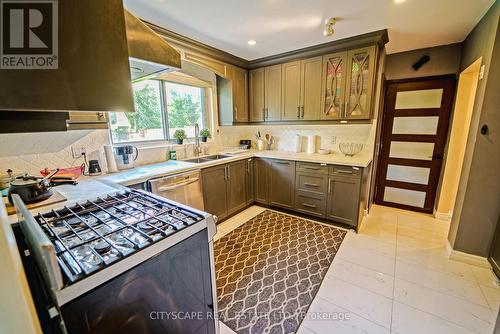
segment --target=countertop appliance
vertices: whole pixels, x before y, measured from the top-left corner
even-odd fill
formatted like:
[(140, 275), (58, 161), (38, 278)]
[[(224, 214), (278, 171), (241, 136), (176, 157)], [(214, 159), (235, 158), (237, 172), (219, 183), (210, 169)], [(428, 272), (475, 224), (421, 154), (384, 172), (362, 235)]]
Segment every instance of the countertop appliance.
[[(215, 218), (211, 215), (142, 191), (127, 189), (114, 194), (33, 216), (18, 196), (13, 196), (20, 223), (13, 227), (27, 277), (42, 326), (51, 333), (145, 332), (152, 333), (215, 333), (217, 324), (212, 312), (217, 312), (213, 255), (213, 238), (215, 234)], [(200, 316), (195, 319), (171, 319), (156, 312), (200, 312)]]
[(203, 195), (201, 181), (201, 170), (196, 170), (194, 171), (152, 179), (148, 181), (149, 189), (152, 193), (188, 206), (193, 207), (199, 210), (204, 210)]
[(251, 149), (251, 140), (249, 139), (243, 139), (239, 141), (240, 147), (240, 148)]
[(101, 168), (99, 164), (98, 160), (89, 160), (88, 169), (88, 175), (91, 176), (100, 175), (102, 172)]
[(118, 169), (121, 170), (129, 169), (134, 167), (134, 162), (138, 156), (138, 150), (136, 146), (130, 145), (123, 145), (121, 146), (114, 146), (113, 151), (116, 163)]

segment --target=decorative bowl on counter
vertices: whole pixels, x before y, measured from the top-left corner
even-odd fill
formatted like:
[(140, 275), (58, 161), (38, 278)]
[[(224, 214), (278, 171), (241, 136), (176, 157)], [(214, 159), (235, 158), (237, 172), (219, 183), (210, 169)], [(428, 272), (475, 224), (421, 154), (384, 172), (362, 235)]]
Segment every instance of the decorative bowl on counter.
[(346, 156), (353, 156), (359, 153), (363, 148), (363, 144), (357, 143), (339, 143), (339, 150)]
[(329, 149), (324, 149), (322, 148), (318, 150), (318, 153), (322, 155), (326, 155), (331, 153), (331, 150)]

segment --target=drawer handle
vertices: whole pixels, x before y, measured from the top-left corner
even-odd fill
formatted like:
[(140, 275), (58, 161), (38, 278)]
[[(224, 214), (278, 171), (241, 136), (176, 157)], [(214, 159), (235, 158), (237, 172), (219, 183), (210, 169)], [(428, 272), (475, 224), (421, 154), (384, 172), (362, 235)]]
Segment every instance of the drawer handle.
[(284, 164), (288, 165), (291, 163), (282, 161), (276, 161), (276, 163), (280, 164)]
[(307, 166), (303, 166), (303, 168), (313, 170), (319, 170), (319, 168)]
[(302, 206), (312, 208), (317, 208), (317, 206), (312, 204), (305, 203), (301, 203)]
[(317, 184), (309, 183), (305, 182), (304, 185), (306, 186), (315, 187), (319, 187), (319, 185)]
[(341, 174), (353, 174), (353, 173), (352, 171), (342, 170), (337, 170), (335, 171)]

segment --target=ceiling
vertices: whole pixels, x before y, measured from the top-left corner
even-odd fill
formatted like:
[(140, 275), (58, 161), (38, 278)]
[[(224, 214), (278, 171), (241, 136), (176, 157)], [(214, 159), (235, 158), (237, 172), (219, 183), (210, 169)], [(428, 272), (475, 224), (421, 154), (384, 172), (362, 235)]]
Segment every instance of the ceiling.
[[(495, 0), (408, 0), (397, 4), (392, 0), (211, 0), (125, 0), (125, 6), (141, 18), (165, 28), (248, 60), (252, 60), (280, 53), (382, 29), (389, 29), (389, 42), (386, 46), (388, 54), (432, 46), (461, 42), (478, 22)], [(323, 36), (324, 22), (328, 17), (338, 17), (339, 21), (335, 24), (335, 34), (328, 38)], [(250, 39), (258, 41), (254, 47), (247, 44)]]

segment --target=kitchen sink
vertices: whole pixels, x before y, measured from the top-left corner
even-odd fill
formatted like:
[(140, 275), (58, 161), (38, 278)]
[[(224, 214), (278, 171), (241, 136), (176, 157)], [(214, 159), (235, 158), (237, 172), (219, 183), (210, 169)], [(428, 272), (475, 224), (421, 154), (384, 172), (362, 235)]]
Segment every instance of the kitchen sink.
[(208, 156), (193, 158), (185, 160), (182, 161), (193, 163), (203, 163), (221, 159), (232, 157), (233, 156), (227, 155), (215, 154), (217, 155), (212, 155)]

